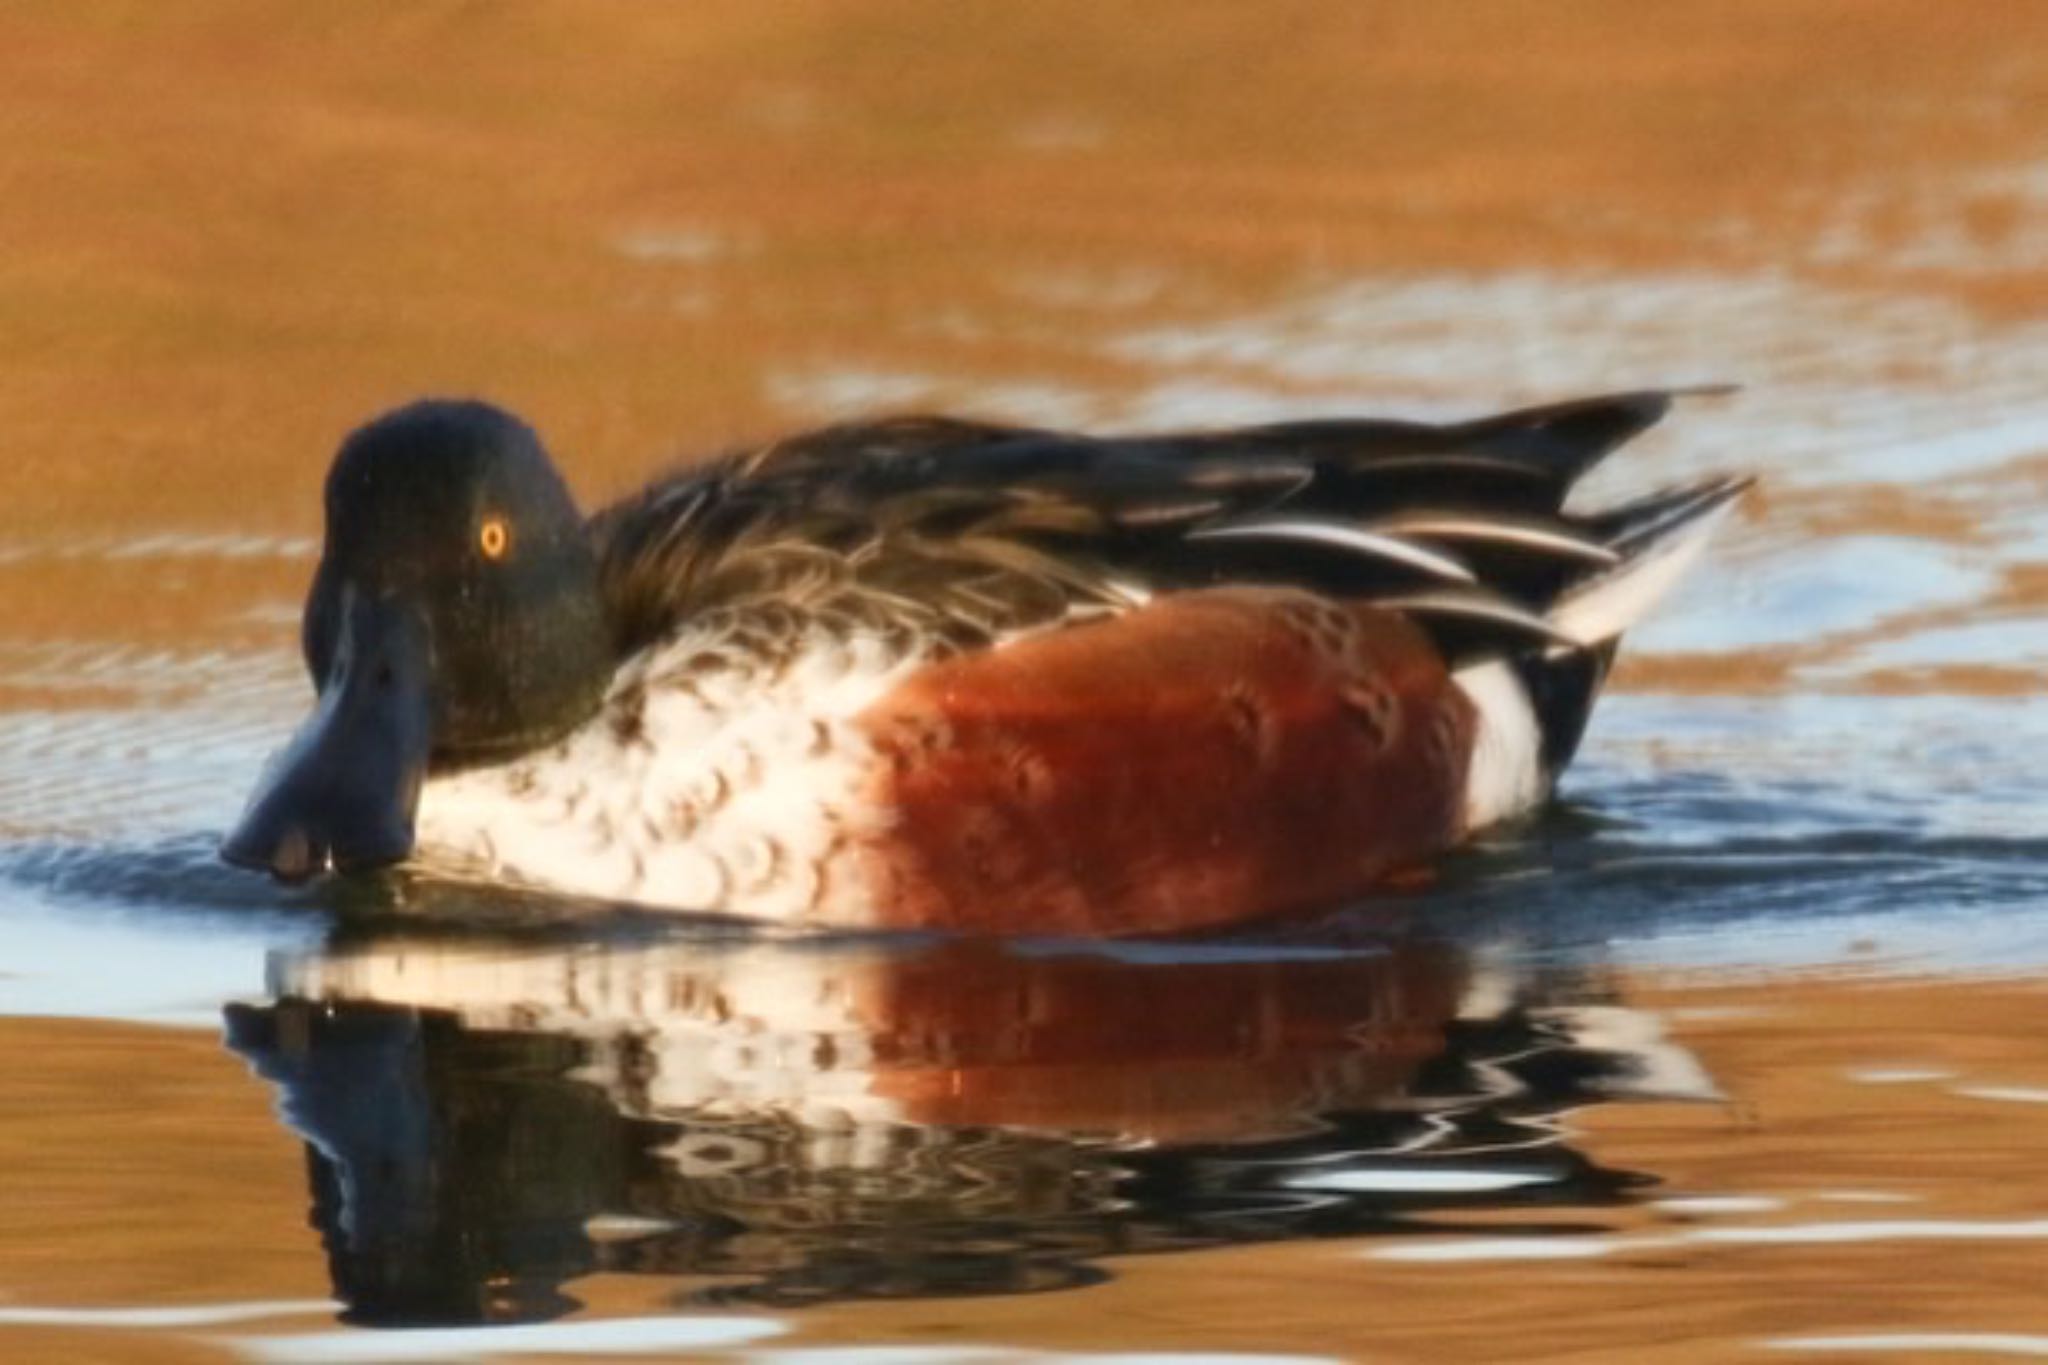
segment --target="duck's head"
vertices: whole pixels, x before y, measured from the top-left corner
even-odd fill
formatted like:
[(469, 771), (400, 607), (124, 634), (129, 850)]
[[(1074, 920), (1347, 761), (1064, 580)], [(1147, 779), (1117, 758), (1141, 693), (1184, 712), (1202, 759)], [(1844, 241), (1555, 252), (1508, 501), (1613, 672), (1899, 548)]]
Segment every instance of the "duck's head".
[(315, 710), (268, 770), (221, 852), (231, 862), (298, 879), (333, 867), (373, 866), (398, 861), (411, 852), (417, 796), (428, 771), (499, 760), (552, 743), (595, 711), (612, 670), (611, 643), (599, 595), (595, 558), (577, 508), (533, 430), (502, 410), (476, 402), (422, 401), (384, 415), (346, 438), (325, 483), (325, 544), (304, 611), (301, 644), (318, 695)]

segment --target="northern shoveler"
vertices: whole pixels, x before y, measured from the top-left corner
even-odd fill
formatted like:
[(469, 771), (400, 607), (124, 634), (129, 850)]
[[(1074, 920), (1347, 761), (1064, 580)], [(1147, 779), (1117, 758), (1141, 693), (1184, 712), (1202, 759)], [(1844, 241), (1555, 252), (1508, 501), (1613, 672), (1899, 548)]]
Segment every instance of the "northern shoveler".
[(1748, 480), (1719, 477), (1589, 513), (1562, 510), (1569, 488), (1593, 463), (1666, 413), (1670, 392), (1601, 396), (1443, 426), (1373, 418), (1298, 422), (1210, 432), (1100, 438), (926, 416), (834, 426), (681, 470), (585, 520), (531, 428), (482, 402), (421, 401), (378, 418), (345, 440), (326, 483), (326, 541), (305, 608), (302, 645), (319, 701), (222, 847), (226, 859), (287, 877), (415, 859), (459, 874), (582, 895), (795, 923), (1111, 934), (1177, 931), (1340, 902), (1545, 799), (1574, 750), (1621, 636), (1691, 563)]

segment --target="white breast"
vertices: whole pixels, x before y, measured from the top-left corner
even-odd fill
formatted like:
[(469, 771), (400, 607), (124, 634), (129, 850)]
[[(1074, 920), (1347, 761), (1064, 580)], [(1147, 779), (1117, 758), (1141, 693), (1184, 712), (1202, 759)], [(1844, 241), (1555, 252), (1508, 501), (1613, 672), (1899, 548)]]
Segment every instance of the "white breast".
[(919, 664), (917, 651), (874, 635), (813, 630), (775, 643), (772, 658), (750, 648), (730, 620), (697, 625), (622, 667), (597, 717), (544, 753), (435, 779), (423, 790), (416, 820), (418, 857), (428, 865), (578, 895), (797, 922), (861, 923), (869, 915), (855, 847), (888, 817), (862, 798), (875, 756), (853, 719)]

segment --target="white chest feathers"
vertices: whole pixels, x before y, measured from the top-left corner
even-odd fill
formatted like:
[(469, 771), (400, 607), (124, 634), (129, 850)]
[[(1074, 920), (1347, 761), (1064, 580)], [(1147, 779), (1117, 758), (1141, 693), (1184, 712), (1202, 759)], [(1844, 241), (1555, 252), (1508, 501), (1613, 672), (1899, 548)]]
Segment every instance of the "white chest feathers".
[(430, 866), (583, 896), (733, 913), (786, 922), (859, 923), (868, 913), (859, 846), (888, 816), (865, 797), (875, 755), (854, 719), (920, 662), (916, 651), (876, 635), (813, 631), (770, 643), (725, 624), (708, 622), (623, 666), (597, 716), (552, 748), (514, 761), (436, 778), (423, 789), (417, 815), (418, 857)]

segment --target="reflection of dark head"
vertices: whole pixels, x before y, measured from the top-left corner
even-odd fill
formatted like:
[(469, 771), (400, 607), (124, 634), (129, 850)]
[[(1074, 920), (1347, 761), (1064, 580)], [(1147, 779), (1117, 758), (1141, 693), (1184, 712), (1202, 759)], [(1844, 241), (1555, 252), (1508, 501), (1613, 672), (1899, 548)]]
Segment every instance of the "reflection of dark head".
[(228, 1042), (279, 1088), (285, 1117), (306, 1139), (313, 1214), (347, 1320), (373, 1325), (449, 1325), (550, 1319), (578, 1307), (559, 1286), (592, 1268), (593, 1250), (582, 1229), (586, 1216), (614, 1193), (625, 1143), (616, 1114), (596, 1091), (562, 1081), (574, 1045), (546, 1036), (468, 1035), (448, 1016), (356, 1003), (334, 1009), (289, 1000), (268, 1008), (229, 1007)]

